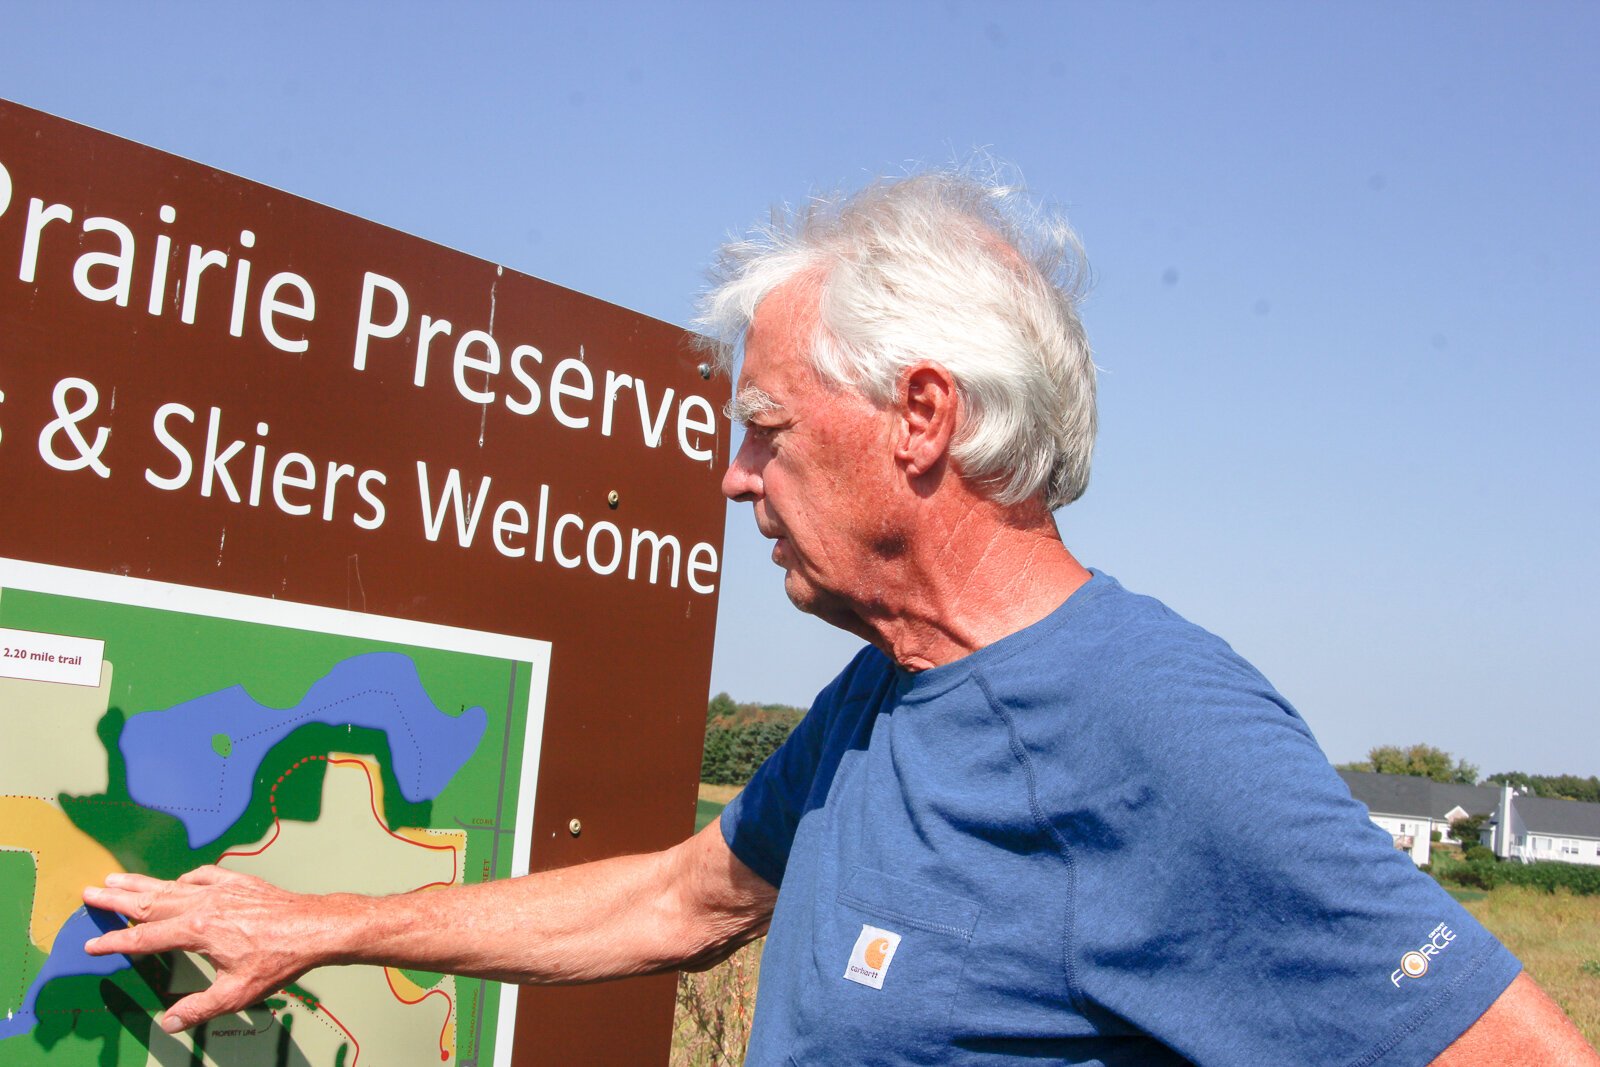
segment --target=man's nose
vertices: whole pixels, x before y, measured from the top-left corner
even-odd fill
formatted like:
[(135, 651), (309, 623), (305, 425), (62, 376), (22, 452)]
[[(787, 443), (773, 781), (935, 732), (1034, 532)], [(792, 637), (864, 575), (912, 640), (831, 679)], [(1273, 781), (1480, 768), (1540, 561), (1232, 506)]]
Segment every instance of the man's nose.
[(747, 436), (742, 442), (724, 474), (721, 485), (722, 494), (733, 501), (746, 502), (754, 500), (762, 492), (762, 481), (754, 462), (753, 448)]

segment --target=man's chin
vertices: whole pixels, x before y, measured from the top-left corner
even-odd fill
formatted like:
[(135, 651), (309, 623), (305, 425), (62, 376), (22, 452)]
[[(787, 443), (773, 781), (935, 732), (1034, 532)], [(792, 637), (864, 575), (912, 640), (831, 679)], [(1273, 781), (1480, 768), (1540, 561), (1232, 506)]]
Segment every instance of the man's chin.
[(820, 589), (790, 568), (785, 570), (784, 591), (793, 606), (801, 612), (815, 616), (836, 625), (835, 618), (840, 612), (841, 606), (837, 598)]
[(794, 607), (807, 614), (817, 614), (818, 591), (801, 579), (792, 571), (786, 571), (784, 579), (784, 592)]
[(865, 629), (861, 619), (848, 602), (799, 578), (791, 571), (785, 575), (785, 593), (795, 608), (828, 624), (870, 640), (870, 632)]

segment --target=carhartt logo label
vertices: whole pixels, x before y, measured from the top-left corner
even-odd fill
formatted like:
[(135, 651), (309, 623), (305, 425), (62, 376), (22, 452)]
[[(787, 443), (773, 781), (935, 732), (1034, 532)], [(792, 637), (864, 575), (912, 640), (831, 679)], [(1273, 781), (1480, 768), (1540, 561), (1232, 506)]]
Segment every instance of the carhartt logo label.
[(864, 924), (855, 944), (843, 977), (847, 980), (876, 989), (882, 989), (885, 976), (901, 940), (901, 935)]
[(1456, 937), (1455, 933), (1444, 923), (1440, 923), (1430, 933), (1428, 939), (1417, 949), (1406, 952), (1401, 958), (1399, 967), (1391, 973), (1391, 982), (1396, 988), (1400, 987), (1402, 980), (1409, 979), (1420, 979), (1428, 973), (1434, 957), (1449, 947)]

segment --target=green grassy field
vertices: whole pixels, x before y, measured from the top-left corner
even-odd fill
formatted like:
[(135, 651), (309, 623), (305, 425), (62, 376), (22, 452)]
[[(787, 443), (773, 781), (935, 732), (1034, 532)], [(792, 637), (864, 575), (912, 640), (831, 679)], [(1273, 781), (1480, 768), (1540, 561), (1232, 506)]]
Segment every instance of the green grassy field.
[(696, 805), (695, 832), (697, 833), (719, 816), (726, 805), (698, 798)]
[(718, 785), (700, 783), (697, 799), (695, 829), (697, 833), (718, 816), (726, 805), (740, 790), (740, 786)]

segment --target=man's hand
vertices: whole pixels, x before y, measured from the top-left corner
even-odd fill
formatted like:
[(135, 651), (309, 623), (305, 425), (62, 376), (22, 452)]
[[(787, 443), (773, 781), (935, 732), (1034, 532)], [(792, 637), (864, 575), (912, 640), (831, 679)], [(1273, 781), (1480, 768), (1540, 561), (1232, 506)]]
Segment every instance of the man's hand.
[(161, 1020), (169, 1033), (251, 1006), (314, 967), (335, 964), (371, 964), (442, 972), (512, 983), (580, 983), (710, 965), (765, 931), (778, 892), (735, 857), (714, 823), (689, 840), (663, 852), (615, 858), (528, 876), (383, 897), (349, 894), (305, 895), (288, 892), (257, 878), (214, 867), (202, 868), (171, 882), (136, 874), (116, 874), (84, 892), (85, 903), (128, 916), (136, 925), (99, 936), (85, 945), (92, 955), (194, 951), (218, 968), (213, 987), (180, 1000)]
[(213, 986), (179, 1000), (161, 1019), (161, 1027), (171, 1034), (221, 1014), (239, 1011), (257, 1003), (321, 962), (311, 950), (318, 940), (310, 935), (318, 898), (291, 893), (258, 878), (212, 866), (199, 868), (169, 882), (130, 872), (107, 875), (105, 887), (88, 887), (82, 896), (87, 904), (127, 916), (136, 924), (89, 940), (84, 949), (92, 955), (161, 953), (178, 950), (199, 953), (217, 968)]

